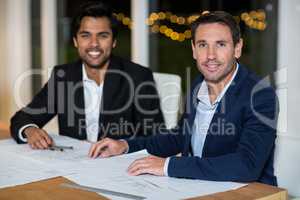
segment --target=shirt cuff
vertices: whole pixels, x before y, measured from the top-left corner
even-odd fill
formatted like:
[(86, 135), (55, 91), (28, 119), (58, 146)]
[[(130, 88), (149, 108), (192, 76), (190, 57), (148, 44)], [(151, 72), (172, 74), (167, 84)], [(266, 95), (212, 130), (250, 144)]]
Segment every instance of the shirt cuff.
[(167, 176), (168, 176), (168, 167), (170, 159), (170, 157), (166, 158), (164, 166), (164, 170), (163, 168), (164, 171), (164, 175)]
[(18, 135), (19, 139), (23, 142), (27, 142), (27, 138), (22, 135), (24, 134), (22, 134), (25, 129), (29, 127), (33, 127), (40, 128), (35, 124), (28, 124), (24, 126), (19, 129)]
[(128, 148), (123, 152), (123, 154), (127, 154), (129, 151), (129, 147), (128, 142), (124, 139), (119, 139), (119, 141), (123, 141), (127, 143)]

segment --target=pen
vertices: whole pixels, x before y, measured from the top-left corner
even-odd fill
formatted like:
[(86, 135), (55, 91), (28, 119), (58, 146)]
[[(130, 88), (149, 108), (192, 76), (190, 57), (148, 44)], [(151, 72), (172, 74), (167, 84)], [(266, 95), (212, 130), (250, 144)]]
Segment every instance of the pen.
[(73, 150), (73, 146), (63, 146), (53, 145), (48, 148), (48, 149), (53, 151), (57, 150), (55, 151), (65, 151), (63, 150), (68, 149)]

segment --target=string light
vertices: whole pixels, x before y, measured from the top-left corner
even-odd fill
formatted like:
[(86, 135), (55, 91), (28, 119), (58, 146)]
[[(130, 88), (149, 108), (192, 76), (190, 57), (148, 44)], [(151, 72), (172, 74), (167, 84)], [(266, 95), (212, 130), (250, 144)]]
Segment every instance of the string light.
[(241, 18), (240, 19), (245, 22), (246, 25), (253, 29), (259, 30), (261, 31), (265, 30), (265, 29), (267, 25), (265, 21), (266, 17), (266, 15), (264, 11), (263, 10), (260, 10), (256, 11), (252, 11), (249, 13), (245, 12), (241, 14)]
[[(182, 42), (186, 40), (191, 38), (191, 31), (192, 30), (188, 29), (182, 32), (178, 32), (169, 27), (165, 25), (161, 25), (157, 22), (164, 20), (165, 21), (169, 21), (170, 23), (182, 26), (188, 26), (197, 19), (201, 15), (191, 15), (187, 17), (178, 16), (169, 12), (162, 12), (155, 13), (157, 12), (152, 12), (146, 20), (145, 23), (149, 26), (152, 33), (159, 33), (171, 39), (172, 40)], [(266, 21), (266, 14), (264, 10), (252, 10), (254, 11), (240, 13), (240, 16), (234, 16), (235, 19), (239, 24), (242, 20), (249, 28), (261, 31), (265, 30), (267, 26)], [(132, 20), (128, 17), (127, 17), (122, 13), (114, 13), (114, 15), (118, 21), (120, 21), (123, 25), (128, 27), (130, 30), (132, 27)], [(208, 11), (204, 11), (201, 13), (202, 15), (210, 12)]]

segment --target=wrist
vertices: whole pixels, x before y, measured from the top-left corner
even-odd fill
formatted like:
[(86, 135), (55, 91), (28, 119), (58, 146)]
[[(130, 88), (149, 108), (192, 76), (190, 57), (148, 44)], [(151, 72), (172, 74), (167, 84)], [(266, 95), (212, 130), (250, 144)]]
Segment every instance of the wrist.
[(126, 140), (120, 140), (121, 143), (122, 141), (122, 146), (123, 146), (121, 154), (125, 154), (128, 153), (129, 149), (129, 146)]
[(35, 129), (38, 129), (35, 127), (32, 126), (25, 128), (22, 134), (25, 138), (28, 138), (29, 137), (31, 132)]

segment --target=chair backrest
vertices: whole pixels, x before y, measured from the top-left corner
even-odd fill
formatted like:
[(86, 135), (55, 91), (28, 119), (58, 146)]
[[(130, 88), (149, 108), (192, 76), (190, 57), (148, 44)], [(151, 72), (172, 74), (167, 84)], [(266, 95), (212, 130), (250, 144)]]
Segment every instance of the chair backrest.
[(170, 74), (158, 73), (154, 73), (154, 78), (160, 98), (161, 108), (163, 113), (167, 128), (172, 128), (177, 125), (179, 110), (180, 110), (181, 96), (181, 79), (178, 75)]

